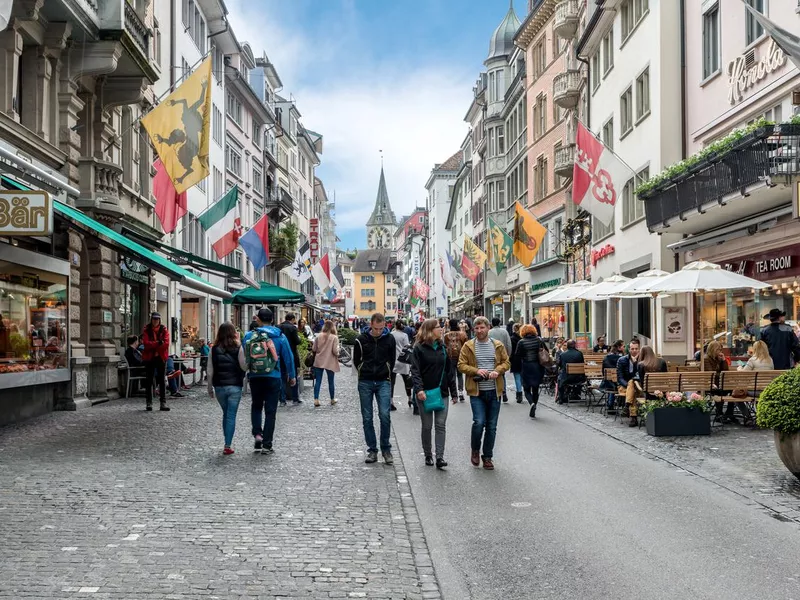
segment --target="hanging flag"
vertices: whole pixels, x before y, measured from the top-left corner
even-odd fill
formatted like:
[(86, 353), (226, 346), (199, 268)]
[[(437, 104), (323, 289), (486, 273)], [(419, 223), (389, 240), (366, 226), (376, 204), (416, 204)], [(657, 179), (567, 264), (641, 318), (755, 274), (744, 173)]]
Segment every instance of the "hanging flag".
[(447, 262), (440, 254), (439, 261), (440, 265), (440, 269), (444, 286), (451, 289), (454, 287), (454, 283), (450, 266), (448, 258)]
[(319, 261), (312, 266), (311, 273), (317, 286), (323, 294), (330, 286), (330, 274), (327, 254), (325, 254)]
[(261, 269), (269, 263), (269, 222), (268, 217), (265, 213), (248, 232), (241, 236), (239, 243), (244, 250), (248, 258), (256, 270)]
[(494, 261), (494, 267), (499, 276), (505, 267), (512, 252), (513, 240), (511, 236), (503, 229), (489, 216), (488, 220), (487, 245), (491, 250)]
[(466, 278), (474, 282), (483, 269), (487, 259), (486, 255), (466, 234), (464, 237), (464, 249), (461, 264), (462, 270)]
[(619, 194), (627, 180), (631, 178), (631, 171), (616, 155), (599, 140), (580, 122), (578, 122), (572, 193), (574, 203), (589, 212), (607, 227), (614, 222), (615, 208)]
[(178, 193), (182, 193), (208, 176), (209, 172), (208, 162), (211, 114), (212, 107), (211, 90), (212, 59), (209, 57), (171, 94), (140, 120), (146, 130)]
[(173, 183), (159, 158), (153, 164), (156, 174), (153, 179), (153, 194), (156, 199), (155, 211), (165, 233), (172, 233), (175, 229), (179, 220), (188, 212), (186, 192), (178, 194)]
[(430, 289), (428, 285), (419, 277), (415, 279), (413, 286), (412, 294), (421, 301), (425, 301), (428, 297)]
[[(465, 277), (461, 269), (461, 262), (460, 258), (463, 252), (459, 249), (455, 243), (453, 243), (453, 251), (446, 251), (448, 260), (450, 264), (451, 270), (453, 274), (453, 279), (460, 277)], [(458, 260), (455, 258), (458, 257)]]
[(297, 251), (294, 261), (291, 266), (294, 277), (301, 285), (307, 281), (311, 276), (310, 242), (306, 241)]
[(336, 265), (331, 271), (332, 281), (336, 283), (339, 290), (341, 290), (345, 287), (345, 282), (341, 265)]
[[(779, 26), (753, 7), (744, 0), (742, 0), (751, 17), (755, 19), (796, 66), (800, 69), (800, 37)], [(779, 66), (782, 66), (785, 61), (781, 61)]]
[(530, 212), (523, 208), (519, 202), (516, 202), (515, 213), (515, 219), (513, 243), (513, 253), (526, 268), (532, 264), (546, 235), (547, 230)]
[(0, 31), (4, 31), (7, 27), (10, 21), (13, 2), (13, 0), (0, 0)]
[(219, 258), (223, 258), (235, 250), (238, 245), (241, 229), (241, 224), (238, 207), (238, 186), (235, 186), (198, 218), (201, 226), (206, 232), (213, 249)]

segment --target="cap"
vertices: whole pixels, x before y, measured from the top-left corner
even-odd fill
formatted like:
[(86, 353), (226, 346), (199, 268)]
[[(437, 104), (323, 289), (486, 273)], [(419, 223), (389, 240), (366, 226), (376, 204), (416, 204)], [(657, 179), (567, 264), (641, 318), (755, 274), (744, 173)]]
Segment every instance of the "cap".
[(785, 317), (786, 313), (777, 308), (769, 310), (771, 311), (763, 317), (764, 319), (775, 320), (779, 319), (781, 317)]
[(151, 320), (154, 319), (158, 319), (160, 320), (162, 318), (159, 312), (153, 312), (151, 315)]
[(262, 322), (271, 322), (273, 319), (273, 313), (270, 309), (266, 308), (262, 308), (257, 312), (258, 319)]

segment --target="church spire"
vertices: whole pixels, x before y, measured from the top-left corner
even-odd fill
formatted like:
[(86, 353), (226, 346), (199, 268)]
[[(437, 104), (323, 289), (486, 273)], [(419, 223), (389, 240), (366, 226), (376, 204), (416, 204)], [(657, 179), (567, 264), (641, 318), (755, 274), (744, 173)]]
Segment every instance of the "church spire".
[(382, 165), (381, 169), (378, 190), (373, 211), (367, 223), (367, 227), (381, 225), (387, 226), (388, 225), (394, 226), (396, 222), (395, 216), (392, 210), (389, 199), (385, 178), (384, 170)]

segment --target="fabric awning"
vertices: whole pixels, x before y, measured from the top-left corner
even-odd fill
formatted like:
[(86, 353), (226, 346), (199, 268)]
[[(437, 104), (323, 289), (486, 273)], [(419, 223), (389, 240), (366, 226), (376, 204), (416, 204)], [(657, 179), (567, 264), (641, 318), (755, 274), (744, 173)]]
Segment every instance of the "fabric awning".
[(231, 293), (216, 287), (204, 279), (185, 269), (93, 219), (81, 211), (59, 201), (54, 201), (54, 208), (55, 212), (66, 219), (71, 225), (87, 234), (95, 236), (103, 242), (116, 249), (135, 256), (137, 260), (194, 290), (224, 299), (231, 299)]
[(305, 303), (306, 299), (304, 293), (296, 292), (270, 283), (262, 282), (260, 289), (254, 289), (250, 288), (238, 291), (230, 298), (225, 300), (225, 304), (235, 304), (239, 305), (252, 304), (258, 305), (277, 304), (296, 304)]

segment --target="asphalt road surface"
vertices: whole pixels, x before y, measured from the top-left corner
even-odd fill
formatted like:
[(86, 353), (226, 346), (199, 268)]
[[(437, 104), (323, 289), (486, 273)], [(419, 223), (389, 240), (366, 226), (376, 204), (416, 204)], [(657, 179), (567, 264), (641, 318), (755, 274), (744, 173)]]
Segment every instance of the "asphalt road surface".
[(649, 456), (540, 405), (537, 421), (529, 420), (527, 403), (510, 403), (501, 407), (493, 473), (473, 466), (469, 462), (471, 415), (469, 402), (449, 407), (446, 457), (450, 465), (446, 473), (424, 465), (419, 436), (420, 423), (405, 406), (393, 415), (393, 423), (411, 486), (444, 597), (449, 600), (536, 599), (540, 598), (687, 599), (800, 599), (800, 530), (795, 523), (781, 522), (755, 504), (712, 483)]

